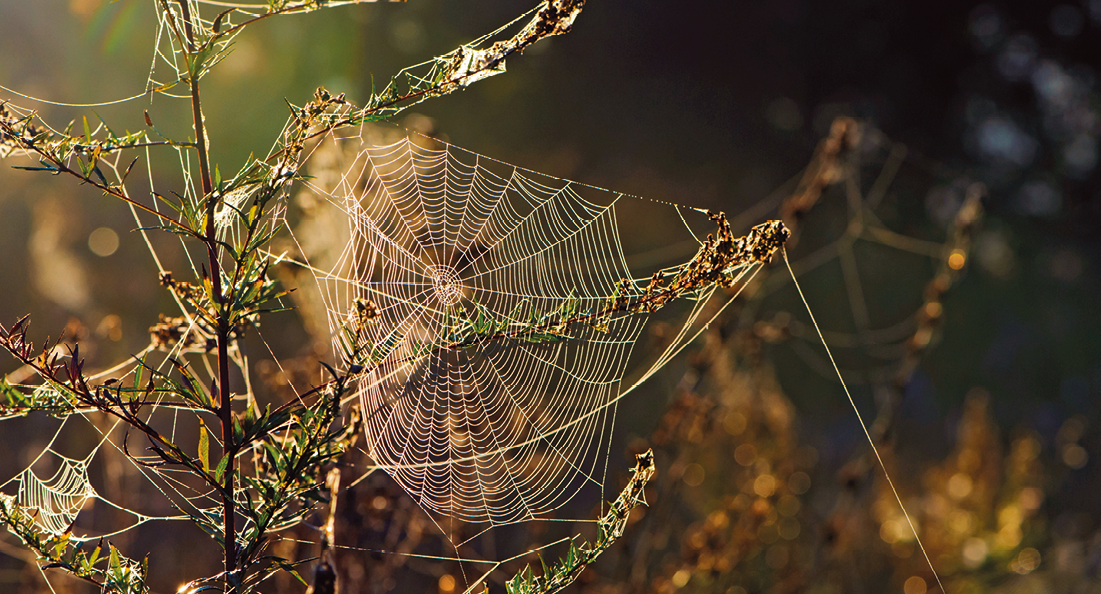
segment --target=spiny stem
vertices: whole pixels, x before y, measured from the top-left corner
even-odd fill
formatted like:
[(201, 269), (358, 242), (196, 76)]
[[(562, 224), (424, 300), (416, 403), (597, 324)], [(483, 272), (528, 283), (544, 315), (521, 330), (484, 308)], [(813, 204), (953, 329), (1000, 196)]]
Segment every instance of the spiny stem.
[[(213, 293), (212, 298), (217, 314), (216, 336), (218, 355), (218, 369), (219, 415), (222, 433), (223, 456), (228, 458), (225, 474), (225, 488), (223, 496), (223, 517), (224, 567), (227, 593), (236, 591), (231, 585), (233, 572), (237, 569), (234, 497), (234, 454), (232, 423), (232, 406), (229, 384), (228, 342), (229, 338), (229, 313), (223, 299), (218, 243), (216, 238), (215, 215), (216, 200), (210, 172), (207, 142), (202, 116), (199, 81), (197, 76), (198, 68), (188, 67), (191, 71), (189, 80), (199, 165), (203, 196), (206, 201), (206, 225), (204, 241), (207, 247)], [(178, 0), (181, 7), (186, 37), (190, 51), (194, 51), (194, 36), (188, 0)]]

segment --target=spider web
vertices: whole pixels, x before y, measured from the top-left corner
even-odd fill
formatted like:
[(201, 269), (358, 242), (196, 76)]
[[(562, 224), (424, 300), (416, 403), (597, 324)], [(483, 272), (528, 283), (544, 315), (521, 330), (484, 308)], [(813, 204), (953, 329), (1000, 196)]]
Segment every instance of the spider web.
[[(458, 548), (478, 537), (455, 527), (463, 521), (487, 526), (591, 514), (562, 509), (585, 488), (603, 497), (618, 402), (682, 350), (723, 302), (711, 287), (661, 309), (554, 328), (566, 312), (593, 311), (618, 298), (638, 302), (656, 273), (674, 277), (714, 225), (702, 211), (613, 192), (525, 170), (441, 142), (374, 125), (351, 137), (331, 137), (313, 149), (306, 166), (311, 178), (294, 203), (313, 202), (309, 217), (287, 213), (293, 247), (285, 257), (310, 270), (321, 306), (319, 333), (332, 337), (332, 360), (339, 360), (351, 339), (370, 352), (356, 395), (368, 417), (366, 448), (374, 463), (364, 471), (385, 470), (432, 516), (455, 547), (454, 560), (485, 563), (492, 569), (542, 547), (511, 556)], [(45, 480), (28, 466), (1, 487), (16, 487), (19, 506), (39, 509), (38, 523), (54, 534), (72, 526), (92, 499), (134, 514), (131, 522), (96, 532), (77, 530), (80, 541), (124, 532), (150, 521), (183, 519), (187, 516), (135, 511), (146, 503), (112, 502), (93, 486), (89, 466), (106, 449), (123, 460), (122, 435), (103, 429), (101, 442), (90, 453), (69, 457), (48, 446), (39, 458), (52, 460), (60, 470)], [(891, 156), (865, 196), (854, 171), (846, 172), (847, 220), (867, 217), (859, 238), (943, 260), (949, 243), (912, 241), (889, 230), (869, 213), (885, 198), (898, 170)], [(185, 473), (163, 468), (149, 469), (127, 459), (162, 498), (190, 514), (215, 514), (219, 501), (211, 492), (187, 483)], [(845, 336), (859, 346), (886, 344), (913, 331), (918, 314), (885, 330), (875, 318)], [(836, 258), (858, 258), (847, 238), (794, 264), (804, 273)], [(658, 320), (675, 328), (658, 346), (647, 345), (647, 331)], [(642, 253), (654, 243), (629, 231), (641, 220), (666, 248)], [(848, 294), (870, 304), (857, 278), (844, 277)], [(175, 412), (166, 407), (149, 411), (169, 423), (176, 439)], [(765, 201), (760, 213), (745, 212), (745, 220), (762, 217), (779, 203)], [(732, 275), (744, 285), (757, 267), (745, 267)], [(201, 335), (202, 330), (185, 319), (181, 332)], [(240, 369), (250, 367), (242, 352), (232, 353)], [(189, 342), (181, 337), (171, 355), (178, 356)], [(756, 296), (776, 295), (771, 281)], [(898, 352), (882, 352), (882, 359), (897, 362)], [(198, 351), (188, 354), (204, 364), (207, 356)], [(796, 323), (787, 324), (796, 338), (802, 333)], [(189, 171), (181, 150), (185, 183)], [(110, 369), (99, 377), (120, 375)]]
[[(691, 242), (695, 250), (712, 225), (704, 211), (641, 199), (536, 173), (424, 138), (407, 136), (391, 144), (353, 149), (355, 157), (331, 190), (311, 184), (346, 220), (347, 242), (333, 263), (302, 250), (303, 261), (314, 270), (336, 356), (353, 346), (367, 351), (369, 364), (356, 393), (366, 416), (367, 453), (431, 515), (491, 526), (550, 518), (585, 487), (603, 496), (617, 402), (664, 365), (694, 338), (693, 327), (716, 288), (711, 284), (662, 312), (632, 311), (627, 315), (595, 316), (617, 302), (640, 303), (659, 278), (676, 278), (684, 266), (628, 266), (624, 220), (666, 221), (663, 240)], [(72, 532), (83, 511), (98, 501), (133, 517), (128, 523), (103, 529), (78, 528), (71, 538), (78, 542), (122, 534), (148, 522), (217, 514), (219, 499), (207, 488), (189, 483), (186, 472), (142, 465), (157, 458), (131, 455), (115, 425), (100, 429), (90, 414), (63, 421), (36, 459), (0, 488), (14, 488), (13, 503), (34, 513), (37, 525), (54, 536)], [(128, 463), (179, 514), (145, 514), (146, 502), (126, 507), (98, 493), (89, 469), (104, 450)], [(170, 96), (170, 85), (158, 82), (155, 68), (165, 65), (181, 79), (176, 45), (162, 14), (144, 94)], [(102, 437), (92, 450), (76, 458), (53, 448), (58, 437), (83, 419)], [(676, 331), (653, 352), (636, 352), (636, 346), (655, 317), (673, 323)], [(204, 333), (180, 303), (182, 337), (158, 365), (188, 349), (187, 337)], [(248, 195), (227, 195), (217, 221), (221, 237), (234, 233), (235, 209)], [(171, 439), (177, 439), (177, 412), (169, 406), (151, 406), (147, 419), (171, 424)], [(180, 150), (183, 200), (197, 201), (187, 152)], [(429, 61), (408, 74), (411, 87), (431, 80), (439, 64)], [(139, 366), (129, 365), (105, 372), (101, 377), (133, 378)], [(248, 383), (248, 359), (236, 349), (232, 354)], [(33, 469), (38, 463), (57, 467), (47, 479)], [(735, 283), (757, 267), (727, 271)], [(209, 356), (199, 351), (188, 353), (210, 370)], [(184, 253), (197, 277), (196, 257), (185, 245)], [(147, 244), (162, 275), (167, 271), (147, 238)], [(334, 143), (355, 145), (359, 138), (332, 138)], [(118, 160), (102, 165), (119, 172)], [(377, 315), (363, 316), (367, 306), (377, 309)]]
[[(17, 475), (0, 484), (0, 490), (14, 485), (17, 492), (11, 496), (0, 495), (7, 498), (18, 507), (31, 511), (36, 523), (43, 531), (53, 535), (60, 535), (73, 532), (79, 514), (94, 502), (99, 502), (132, 518), (129, 524), (114, 527), (109, 531), (99, 530), (93, 535), (84, 530), (70, 536), (76, 542), (84, 542), (121, 534), (152, 520), (178, 520), (187, 519), (187, 515), (151, 515), (127, 508), (100, 494), (93, 485), (89, 472), (94, 459), (105, 444), (115, 445), (109, 440), (111, 431), (106, 432), (101, 440), (83, 458), (77, 459), (56, 450), (54, 446), (70, 421), (66, 419), (54, 433), (49, 444), (41, 450), (32, 462)], [(57, 467), (49, 478), (42, 478), (34, 469), (39, 464)], [(39, 390), (53, 390), (43, 385)]]
[[(657, 221), (672, 240), (700, 241), (715, 225), (704, 211), (633, 197), (528, 171), (415, 135), (381, 147), (365, 148), (365, 138), (333, 138), (313, 150), (321, 158), (327, 145), (351, 147), (352, 161), (341, 165), (328, 190), (319, 175), (308, 186), (343, 223), (320, 236), (345, 240), (338, 249), (318, 255), (317, 234), (291, 232), (303, 265), (313, 269), (337, 359), (351, 331), (363, 322), (355, 346), (369, 348), (372, 366), (360, 379), (357, 396), (367, 414), (367, 449), (375, 463), (360, 478), (384, 469), (434, 518), (455, 549), (454, 557), (432, 557), (501, 566), (500, 556), (459, 548), (481, 535), (459, 534), (464, 523), (498, 526), (536, 519), (558, 520), (556, 512), (584, 488), (603, 497), (617, 403), (691, 342), (695, 322), (715, 290), (714, 283), (677, 295), (684, 298), (655, 312), (628, 310), (643, 303), (656, 277), (675, 278), (684, 268), (683, 259), (632, 268), (624, 256), (649, 243), (622, 234), (619, 216)], [(159, 457), (136, 452), (117, 424), (104, 427), (93, 412), (79, 411), (51, 431), (51, 442), (2, 486), (5, 499), (33, 515), (42, 531), (83, 542), (126, 534), (152, 521), (218, 517), (221, 503), (217, 494), (182, 470), (157, 465)], [(166, 370), (171, 359), (186, 360), (213, 376), (205, 331), (178, 301), (181, 317), (172, 319), (173, 341), (141, 350), (134, 360), (88, 376), (90, 380), (140, 383), (143, 368)], [(194, 420), (171, 405), (153, 401), (148, 408), (147, 423), (165, 427), (172, 441), (194, 440)], [(112, 497), (101, 494), (101, 466), (120, 462), (141, 485)], [(100, 435), (96, 447), (74, 455), (53, 445), (83, 422)], [(674, 320), (680, 329), (654, 349), (634, 349), (653, 319)], [(246, 382), (246, 397), (254, 400), (248, 356), (234, 345), (229, 355)], [(230, 195), (218, 217), (221, 238), (239, 232), (228, 213), (240, 200)], [(168, 271), (137, 212), (132, 210), (138, 228), (162, 278)], [(192, 199), (192, 166), (185, 151), (178, 150), (185, 200)], [(203, 256), (182, 243), (185, 264), (198, 277)], [(733, 285), (758, 268), (750, 265), (724, 271)], [(363, 321), (359, 308), (369, 301), (379, 316)], [(100, 166), (116, 173), (127, 164), (104, 158)], [(88, 512), (99, 504), (120, 512), (115, 517)], [(24, 369), (6, 379), (27, 389)], [(622, 301), (623, 314), (595, 314)], [(36, 464), (57, 470), (36, 473)]]
[[(619, 201), (633, 201), (632, 216), (672, 217), (674, 231), (691, 239), (713, 227), (703, 211), (647, 201), (526, 171), (452, 147), (427, 148), (408, 139), (390, 156), (364, 148), (357, 165), (341, 175), (341, 189), (326, 196), (349, 220), (350, 248), (318, 278), (336, 347), (361, 298), (379, 304), (381, 313), (358, 339), (374, 348), (379, 362), (361, 381), (357, 395), (368, 412), (369, 451), (380, 467), (392, 475), (429, 513), (462, 521), (498, 525), (548, 517), (584, 487), (602, 493), (617, 402), (688, 343), (690, 329), (714, 287), (689, 296), (688, 305), (661, 313), (679, 316), (681, 331), (625, 385), (625, 371), (652, 314), (635, 313), (557, 329), (548, 325), (569, 312), (594, 311), (617, 299), (639, 300), (656, 270), (632, 271), (626, 266), (617, 217)], [(41, 530), (82, 542), (123, 534), (154, 520), (175, 520), (217, 515), (220, 501), (210, 489), (192, 483), (185, 471), (144, 465), (159, 459), (126, 451), (126, 439), (115, 426), (100, 427), (94, 415), (81, 411), (52, 430), (51, 441), (32, 462), (0, 486), (18, 507), (32, 511)], [(162, 355), (150, 347), (137, 354), (148, 367), (164, 370), (172, 357), (189, 358), (210, 373), (210, 356), (198, 347), (205, 333), (179, 300), (178, 342)], [(144, 93), (105, 105), (159, 95), (176, 97), (157, 75), (157, 67), (181, 74), (176, 45), (162, 14)], [(144, 485), (124, 500), (101, 495), (95, 464), (118, 458)], [(446, 342), (488, 320), (502, 333), (525, 325), (544, 329), (451, 349)], [(58, 438), (82, 422), (96, 429), (101, 439), (92, 450), (74, 457), (53, 447)], [(148, 422), (169, 425), (173, 441), (188, 433), (173, 407), (154, 404), (148, 408)], [(177, 149), (182, 200), (199, 201), (189, 152)], [(236, 234), (234, 210), (247, 195), (227, 195), (216, 219), (220, 237)], [(403, 72), (407, 86), (427, 85), (441, 65), (431, 60)], [(107, 526), (86, 512), (98, 502), (131, 516), (129, 522)], [(129, 381), (141, 367), (131, 362), (88, 377)], [(365, 172), (374, 172), (376, 196), (356, 201), (354, 186)], [(145, 230), (150, 228), (132, 208), (134, 219), (161, 275), (168, 272)], [(199, 277), (202, 257), (182, 243), (187, 266)], [(234, 347), (229, 354), (249, 383), (249, 360)], [(99, 166), (119, 174), (128, 164), (104, 157)], [(35, 464), (55, 468), (52, 474), (35, 472)], [(637, 215), (640, 205), (652, 208), (650, 215)], [(158, 506), (176, 513), (149, 513)], [(423, 352), (427, 344), (448, 347)], [(149, 191), (157, 194), (150, 171)], [(425, 223), (409, 227), (418, 215)]]
[[(540, 174), (414, 135), (398, 137), (366, 128), (359, 137), (328, 139), (352, 157), (330, 178), (318, 177), (308, 185), (329, 211), (324, 240), (291, 226), (300, 261), (314, 271), (327, 335), (333, 336), (333, 354), (338, 358), (350, 339), (370, 352), (368, 370), (360, 380), (357, 396), (367, 414), (367, 449), (377, 468), (388, 472), (431, 516), (490, 526), (554, 518), (584, 488), (603, 496), (618, 402), (689, 343), (714, 291), (697, 293), (679, 307), (612, 318), (601, 324), (575, 324), (559, 333), (529, 331), (571, 311), (593, 311), (618, 298), (639, 299), (655, 272), (671, 273), (697, 249), (713, 226), (699, 210), (642, 199)], [(131, 523), (93, 532), (78, 530), (77, 541), (119, 534), (156, 519), (177, 520), (187, 516), (143, 513), (111, 501), (93, 487), (89, 468), (105, 443), (122, 459), (121, 437), (107, 431), (97, 447), (82, 457), (70, 457), (47, 446), (37, 459), (53, 461), (58, 470), (45, 480), (28, 466), (1, 487), (16, 487), (16, 504), (37, 511), (36, 522), (55, 535), (70, 529), (91, 500), (133, 514)], [(918, 315), (883, 329), (869, 318), (851, 243), (860, 238), (938, 258), (944, 245), (886, 234), (866, 211), (876, 206), (895, 174), (888, 167), (861, 205), (858, 186), (848, 186), (851, 220), (868, 219), (860, 231), (795, 265), (801, 274), (839, 258), (856, 329), (829, 336), (861, 348), (888, 346), (911, 334)], [(215, 513), (219, 502), (210, 492), (188, 484), (184, 473), (130, 463), (164, 499), (195, 515)], [(672, 222), (658, 226), (664, 248), (660, 257), (627, 258), (643, 244), (628, 231), (636, 220)], [(178, 70), (162, 21), (146, 89), (156, 84), (153, 68), (160, 61)], [(638, 348), (655, 318), (674, 325), (673, 337), (654, 349)], [(218, 221), (221, 234), (233, 233), (234, 208), (247, 195), (227, 196)], [(185, 198), (195, 200), (187, 152), (179, 151)], [(878, 351), (890, 369), (900, 356), (898, 347)], [(821, 357), (803, 348), (799, 351), (814, 369), (824, 368)], [(472, 539), (452, 527), (444, 531), (457, 546)], [(149, 412), (174, 423), (174, 411), (155, 408)], [(795, 322), (786, 327), (798, 338), (810, 333)], [(201, 333), (192, 320), (185, 320), (184, 335)], [(868, 374), (870, 382), (895, 373), (889, 369)], [(379, 310), (376, 317), (361, 314), (367, 303)], [(248, 369), (248, 359), (236, 352), (239, 368)], [(757, 298), (772, 294), (775, 286), (767, 285)], [(324, 144), (313, 157), (325, 157)]]
[[(632, 383), (624, 381), (631, 362), (647, 359), (634, 351), (652, 315), (645, 311), (604, 318), (594, 314), (612, 303), (642, 299), (654, 275), (676, 277), (681, 266), (634, 271), (626, 261), (621, 218), (676, 221), (669, 231), (695, 241), (710, 224), (704, 211), (634, 197), (529, 171), (415, 134), (375, 147), (368, 134), (329, 140), (334, 150), (351, 156), (337, 175), (308, 184), (331, 211), (325, 222), (342, 221), (341, 238), (322, 250), (310, 233), (296, 233), (297, 249), (314, 274), (336, 355), (357, 347), (369, 353), (357, 391), (366, 419), (367, 453), (427, 511), (438, 517), (496, 525), (546, 518), (587, 486), (602, 492), (617, 402), (688, 343), (691, 327), (715, 289), (714, 284), (689, 296), (689, 306), (678, 311), (678, 332)], [(748, 266), (734, 274), (737, 279), (756, 267)]]

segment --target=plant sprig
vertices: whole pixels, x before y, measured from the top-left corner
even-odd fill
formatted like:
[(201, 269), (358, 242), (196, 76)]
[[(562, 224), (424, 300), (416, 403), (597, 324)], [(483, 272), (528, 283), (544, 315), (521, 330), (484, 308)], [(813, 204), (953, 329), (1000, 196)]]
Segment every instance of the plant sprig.
[(542, 573), (536, 576), (530, 564), (506, 583), (506, 591), (510, 594), (549, 594), (561, 591), (575, 581), (585, 569), (614, 544), (624, 533), (630, 511), (645, 502), (643, 489), (656, 474), (653, 451), (649, 449), (639, 455), (630, 480), (616, 500), (611, 503), (609, 511), (597, 521), (598, 533), (596, 540), (590, 543), (579, 537), (571, 538), (565, 556), (548, 566), (540, 557)]
[(23, 545), (35, 553), (42, 564), (42, 570), (61, 569), (79, 579), (94, 585), (103, 591), (115, 594), (144, 594), (150, 591), (145, 581), (148, 571), (148, 558), (138, 561), (126, 558), (112, 543), (107, 542), (108, 554), (104, 557), (102, 539), (89, 553), (83, 543), (73, 538), (71, 531), (58, 535), (50, 533), (42, 529), (34, 519), (38, 509), (22, 507), (17, 504), (14, 497), (0, 494), (0, 525), (18, 537)]

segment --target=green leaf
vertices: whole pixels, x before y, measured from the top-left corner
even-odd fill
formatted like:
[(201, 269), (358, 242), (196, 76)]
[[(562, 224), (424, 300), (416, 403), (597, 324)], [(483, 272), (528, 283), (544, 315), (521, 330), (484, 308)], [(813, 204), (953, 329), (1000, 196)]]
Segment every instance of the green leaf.
[(120, 560), (120, 556), (117, 548), (112, 544), (108, 543), (110, 548), (109, 567), (112, 570), (116, 570), (120, 568), (121, 564)]
[(40, 167), (32, 166), (12, 166), (13, 169), (31, 171), (48, 171), (55, 175), (59, 174), (61, 172), (57, 168), (51, 165), (43, 163), (45, 165)]
[(6, 378), (0, 376), (0, 396), (3, 396), (10, 404), (24, 404), (28, 399), (18, 390), (9, 383)]
[(231, 427), (233, 440), (235, 444), (243, 444), (245, 437), (245, 431), (239, 418), (233, 418)]
[(69, 539), (69, 534), (64, 534), (59, 537), (54, 545), (54, 559), (60, 559), (68, 543)]
[(208, 472), (210, 471), (209, 458), (209, 432), (205, 424), (201, 418), (199, 418), (200, 429), (198, 449), (199, 456), (202, 468)]
[(216, 481), (220, 483), (223, 482), (223, 477), (226, 470), (229, 462), (232, 457), (230, 454), (223, 456), (218, 465), (214, 471), (214, 476)]
[(212, 27), (212, 31), (216, 34), (220, 32), (220, 28), (222, 20), (235, 9), (231, 8), (224, 11), (217, 16), (214, 21)]
[(276, 560), (277, 564), (285, 571), (289, 573), (293, 576), (304, 585), (308, 586), (309, 585), (302, 577), (294, 568), (291, 564), (285, 561), (281, 560)]
[(91, 110), (96, 116), (103, 128), (105, 128), (107, 131), (108, 138), (112, 140), (117, 140), (117, 136), (100, 115), (95, 110)]
[(211, 277), (208, 275), (204, 275), (202, 285), (203, 283), (204, 291), (210, 303), (213, 304), (217, 303), (221, 300), (216, 298), (214, 289)]

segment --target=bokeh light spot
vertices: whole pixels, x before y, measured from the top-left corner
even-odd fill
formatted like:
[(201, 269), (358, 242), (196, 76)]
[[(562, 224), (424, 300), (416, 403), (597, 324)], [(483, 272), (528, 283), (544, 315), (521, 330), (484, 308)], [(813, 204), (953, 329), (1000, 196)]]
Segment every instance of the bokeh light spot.
[(745, 416), (738, 412), (731, 411), (724, 417), (723, 424), (724, 428), (730, 435), (735, 436), (740, 435), (746, 429), (747, 423)]
[(777, 509), (782, 515), (790, 517), (795, 515), (801, 507), (799, 499), (791, 495), (784, 495), (777, 503)]
[(96, 329), (96, 336), (105, 337), (113, 341), (119, 341), (122, 337), (122, 320), (120, 316), (116, 314), (108, 314), (101, 320)]
[(801, 526), (799, 522), (793, 518), (785, 517), (778, 522), (777, 528), (780, 536), (786, 540), (793, 540), (798, 537), (801, 530)]
[(788, 480), (788, 485), (791, 491), (796, 494), (799, 495), (806, 493), (809, 489), (811, 485), (811, 479), (805, 472), (799, 471), (791, 475)]
[(761, 497), (770, 497), (775, 492), (776, 480), (771, 474), (762, 474), (755, 479), (754, 484), (754, 492)]
[(963, 473), (955, 473), (949, 480), (947, 486), (948, 492), (951, 497), (958, 500), (962, 499), (971, 493), (972, 489), (972, 481), (970, 477)]
[(976, 537), (971, 537), (965, 541), (962, 550), (962, 554), (965, 565), (971, 569), (976, 569), (986, 560), (989, 550), (987, 543), (983, 539)]
[(742, 444), (735, 449), (734, 457), (738, 463), (744, 466), (749, 466), (755, 461), (757, 456), (756, 449), (752, 444)]
[(699, 486), (704, 480), (705, 476), (705, 472), (702, 466), (696, 463), (690, 463), (685, 469), (683, 479), (686, 484), (692, 487)]
[(1074, 443), (1063, 448), (1062, 455), (1064, 463), (1069, 467), (1076, 470), (1084, 467), (1088, 461), (1088, 452), (1081, 446)]
[(1037, 549), (1029, 547), (1021, 550), (1017, 557), (1010, 563), (1010, 569), (1022, 575), (1029, 573), (1035, 570), (1039, 567), (1041, 560), (1041, 556)]
[(963, 251), (958, 249), (953, 251), (948, 258), (948, 266), (954, 270), (959, 270), (963, 268), (966, 262), (966, 257)]
[(94, 230), (90, 235), (88, 241), (89, 249), (95, 254), (102, 257), (106, 257), (115, 253), (119, 246), (119, 237), (115, 231), (106, 227), (101, 227)]

